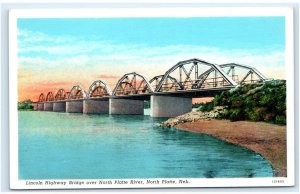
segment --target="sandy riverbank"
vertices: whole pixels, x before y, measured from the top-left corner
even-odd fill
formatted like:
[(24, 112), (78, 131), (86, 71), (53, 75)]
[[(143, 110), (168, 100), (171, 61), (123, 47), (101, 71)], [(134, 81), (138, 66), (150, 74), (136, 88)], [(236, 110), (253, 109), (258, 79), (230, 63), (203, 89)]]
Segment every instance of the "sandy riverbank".
[(178, 129), (191, 131), (210, 135), (223, 140), (231, 143), (240, 145), (252, 150), (258, 153), (270, 162), (274, 170), (274, 176), (279, 177), (286, 177), (287, 170), (286, 141), (286, 126), (283, 126), (260, 122), (239, 121), (233, 122), (226, 120), (217, 120), (214, 119), (210, 120), (199, 120), (192, 122), (188, 122), (176, 124), (174, 127)]

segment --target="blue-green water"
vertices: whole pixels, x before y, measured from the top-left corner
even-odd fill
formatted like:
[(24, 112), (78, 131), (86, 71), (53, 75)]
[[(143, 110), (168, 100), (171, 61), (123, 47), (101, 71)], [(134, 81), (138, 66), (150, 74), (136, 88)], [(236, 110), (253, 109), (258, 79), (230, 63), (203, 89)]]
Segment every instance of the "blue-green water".
[(19, 179), (84, 179), (133, 178), (179, 178), (188, 177), (192, 178), (211, 177), (272, 177), (272, 169), (268, 162), (259, 155), (244, 148), (224, 142), (209, 136), (175, 129), (164, 129), (154, 125), (162, 121), (161, 119), (154, 119), (148, 116), (141, 116), (119, 115), (115, 116), (107, 115), (92, 115), (46, 112), (19, 111)]

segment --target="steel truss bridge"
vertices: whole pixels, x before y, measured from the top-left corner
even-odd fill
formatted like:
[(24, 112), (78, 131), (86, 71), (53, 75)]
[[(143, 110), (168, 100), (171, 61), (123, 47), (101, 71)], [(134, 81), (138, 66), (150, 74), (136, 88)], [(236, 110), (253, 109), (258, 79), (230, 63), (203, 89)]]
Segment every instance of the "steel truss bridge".
[(41, 93), (37, 102), (46, 102), (65, 101), (89, 99), (129, 98), (132, 99), (150, 99), (150, 95), (165, 95), (174, 96), (197, 97), (202, 97), (213, 96), (222, 91), (237, 87), (238, 85), (248, 83), (263, 82), (268, 79), (256, 69), (252, 67), (235, 63), (231, 63), (219, 65), (210, 63), (199, 59), (194, 58), (189, 60), (181, 61), (173, 66), (162, 75), (158, 75), (149, 80), (144, 76), (135, 72), (127, 73), (120, 78), (113, 90), (102, 80), (95, 80), (86, 92), (80, 85), (73, 86), (69, 92), (61, 88), (55, 93), (51, 92), (51, 91), (45, 94)]

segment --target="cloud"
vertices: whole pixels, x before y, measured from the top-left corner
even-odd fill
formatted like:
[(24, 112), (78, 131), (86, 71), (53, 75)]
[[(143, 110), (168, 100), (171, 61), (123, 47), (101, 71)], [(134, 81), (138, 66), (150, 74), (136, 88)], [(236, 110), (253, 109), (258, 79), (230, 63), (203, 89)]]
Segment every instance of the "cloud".
[(118, 76), (110, 75), (106, 75), (102, 74), (104, 75), (98, 75), (97, 78), (102, 79), (117, 79), (120, 77)]
[(203, 45), (178, 45), (156, 46), (129, 44), (125, 44), (100, 40), (96, 39), (92, 40), (83, 40), (77, 37), (67, 36), (54, 36), (20, 29), (18, 34), (19, 44), (18, 50), (19, 54), (18, 60), (19, 68), (19, 83), (22, 81), (26, 85), (33, 87), (32, 83), (38, 84), (33, 92), (44, 88), (48, 91), (52, 90), (56, 90), (61, 87), (71, 87), (76, 84), (80, 84), (87, 89), (93, 81), (100, 79), (109, 84), (113, 89), (118, 79), (122, 77), (125, 73), (136, 72), (145, 76), (149, 80), (154, 76), (163, 74), (174, 65), (180, 61), (187, 60), (193, 58), (198, 58), (214, 64), (237, 63), (251, 66), (256, 68), (269, 78), (285, 79), (285, 55), (284, 51), (277, 48), (257, 49), (248, 50), (240, 49), (222, 49), (215, 47), (210, 47)]
[(145, 57), (136, 57), (136, 59), (124, 59), (124, 57), (118, 55), (110, 56), (93, 56), (81, 55), (68, 58), (48, 59), (44, 59), (40, 57), (19, 57), (19, 66), (26, 70), (32, 75), (32, 79), (36, 79), (40, 81), (59, 81), (70, 80), (70, 82), (91, 82), (97, 79), (100, 79), (104, 81), (114, 83), (126, 73), (132, 72), (136, 72), (145, 76), (149, 80), (154, 76), (163, 74), (174, 65), (180, 61), (194, 58), (198, 58), (212, 63), (219, 64), (229, 63), (233, 62), (251, 66), (257, 69), (268, 78), (276, 78), (285, 79), (284, 60), (284, 53), (279, 51), (268, 53), (254, 54), (250, 52), (248, 53), (236, 51), (224, 51), (222, 52), (218, 50), (206, 52), (204, 50), (198, 55), (191, 53), (165, 56)]
[(27, 44), (47, 43), (58, 44), (72, 42), (76, 39), (75, 37), (66, 35), (62, 36), (53, 36), (45, 34), (40, 32), (27, 30), (25, 29), (18, 29), (17, 35), (18, 37), (19, 43), (26, 45)]
[[(84, 40), (78, 37), (62, 36), (55, 36), (43, 34), (43, 33), (20, 30), (23, 38), (18, 42), (25, 43), (19, 46), (20, 59), (26, 59), (24, 65), (31, 57), (35, 60), (30, 62), (37, 65), (41, 63), (40, 59), (45, 59), (42, 65), (48, 67), (68, 65), (76, 67), (83, 66), (96, 66), (106, 64), (111, 66), (130, 65), (149, 66), (147, 65), (157, 64), (169, 66), (183, 60), (194, 58), (199, 58), (212, 63), (223, 64), (221, 63), (235, 62), (258, 67), (261, 66), (276, 67), (284, 65), (284, 50), (280, 50), (275, 47), (260, 49), (245, 50), (241, 49), (220, 49), (216, 47), (208, 47), (204, 45), (178, 45), (156, 46), (129, 44), (125, 44), (105, 41), (97, 39), (91, 40)], [(51, 40), (52, 44), (50, 45), (46, 42)]]

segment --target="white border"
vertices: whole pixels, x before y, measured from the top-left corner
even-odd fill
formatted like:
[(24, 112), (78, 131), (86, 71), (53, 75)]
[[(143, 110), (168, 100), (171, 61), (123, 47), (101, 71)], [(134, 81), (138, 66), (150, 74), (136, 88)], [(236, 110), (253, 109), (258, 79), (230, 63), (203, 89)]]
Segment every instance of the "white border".
[[(294, 71), (293, 28), (293, 9), (288, 7), (218, 7), (216, 8), (133, 8), (77, 9), (28, 9), (10, 10), (9, 15), (9, 103), (10, 109), (9, 113), (10, 135), (10, 189), (59, 189), (82, 188), (143, 188), (198, 187), (244, 187), (267, 186), (294, 186)], [(18, 97), (17, 88), (17, 73), (18, 68), (17, 47), (17, 18), (67, 18), (110, 17), (219, 17), (246, 16), (284, 16), (286, 21), (285, 25), (286, 33), (285, 37), (286, 41), (285, 63), (287, 83), (287, 153), (288, 156), (287, 177), (282, 178), (278, 177), (274, 178), (216, 178), (212, 179), (200, 178), (189, 178), (189, 184), (146, 184), (133, 185), (129, 184), (123, 185), (119, 184), (89, 185), (72, 185), (66, 184), (65, 186), (55, 185), (26, 185), (26, 180), (18, 180), (18, 124), (17, 101)], [(96, 180), (79, 179), (82, 181), (98, 181), (102, 179)], [(57, 181), (64, 181), (68, 182), (70, 180), (54, 180)], [(48, 180), (39, 180), (44, 183)], [(151, 180), (163, 180), (161, 179), (148, 179)], [(130, 180), (139, 180), (137, 179), (127, 179)], [(180, 179), (171, 179), (177, 181)], [(140, 179), (145, 181), (147, 179)]]
[[(161, 4), (164, 3), (170, 4), (189, 3), (206, 3), (213, 4), (211, 3), (217, 4), (224, 3), (234, 3), (245, 4), (250, 3), (250, 1), (246, 2), (244, 2), (240, 0), (226, 0), (226, 2), (223, 0), (184, 0), (186, 1), (178, 0), (171, 0), (173, 1), (167, 0), (85, 0), (84, 3), (127, 3), (125, 4), (134, 3), (140, 3), (138, 4), (145, 3), (152, 3), (150, 4), (157, 3)], [(252, 0), (251, 3), (265, 4), (268, 3), (299, 3), (299, 0), (289, 0), (288, 2), (285, 0)], [(29, 0), (31, 1), (25, 0), (2, 0), (3, 3), (28, 3), (28, 4), (33, 3), (37, 3), (46, 4), (50, 2), (46, 0)], [(83, 3), (83, 1), (81, 0), (52, 0), (51, 3), (67, 3), (71, 4), (78, 3)]]

